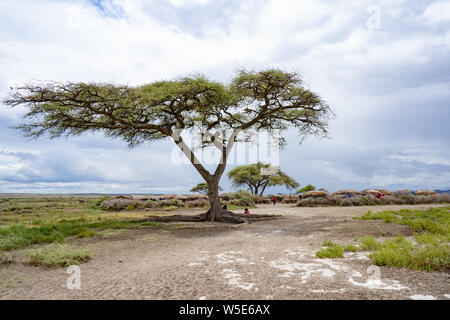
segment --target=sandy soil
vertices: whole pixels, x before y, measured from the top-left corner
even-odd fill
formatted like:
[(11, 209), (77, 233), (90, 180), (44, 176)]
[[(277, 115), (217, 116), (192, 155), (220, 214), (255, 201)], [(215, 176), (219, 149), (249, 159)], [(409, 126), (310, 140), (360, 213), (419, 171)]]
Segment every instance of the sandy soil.
[(450, 274), (437, 272), (421, 272), (372, 266), (365, 253), (346, 253), (343, 259), (316, 259), (315, 254), (323, 240), (333, 240), (343, 244), (354, 243), (355, 239), (370, 234), (381, 237), (382, 233), (389, 236), (406, 231), (405, 227), (376, 221), (362, 222), (350, 218), (371, 211), (390, 209), (430, 207), (425, 205), (413, 206), (358, 207), (342, 208), (298, 208), (287, 205), (263, 205), (256, 209), (251, 209), (251, 213), (274, 213), (283, 215), (282, 219), (235, 226), (208, 223), (175, 225), (156, 229), (125, 231), (100, 239), (81, 240), (81, 243), (94, 249), (95, 255), (93, 260), (81, 265), (81, 289), (67, 290), (66, 283), (68, 276), (65, 269), (52, 269), (15, 264), (0, 268), (0, 299), (330, 299), (450, 299)]

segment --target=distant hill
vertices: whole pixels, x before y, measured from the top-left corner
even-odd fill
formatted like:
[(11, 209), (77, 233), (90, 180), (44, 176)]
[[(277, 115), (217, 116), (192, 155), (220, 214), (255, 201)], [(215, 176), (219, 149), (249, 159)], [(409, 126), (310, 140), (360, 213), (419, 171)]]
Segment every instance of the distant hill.
[(449, 193), (450, 195), (450, 189), (446, 190), (434, 190), (438, 193), (441, 194), (445, 193)]

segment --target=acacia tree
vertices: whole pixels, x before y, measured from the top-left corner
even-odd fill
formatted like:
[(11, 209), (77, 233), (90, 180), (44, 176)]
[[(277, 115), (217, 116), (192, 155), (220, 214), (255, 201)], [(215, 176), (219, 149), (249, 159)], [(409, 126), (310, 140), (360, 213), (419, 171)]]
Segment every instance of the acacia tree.
[(296, 191), (297, 194), (302, 194), (310, 191), (314, 191), (316, 189), (314, 185), (309, 184), (308, 185)]
[[(202, 193), (206, 195), (208, 194), (208, 184), (206, 183), (198, 183), (197, 185), (190, 190), (190, 192), (198, 192)], [(223, 190), (220, 186), (218, 187), (219, 191), (221, 191)]]
[[(243, 218), (226, 210), (221, 208), (218, 190), (219, 181), (225, 170), (228, 156), (240, 132), (247, 129), (272, 131), (277, 130), (283, 131), (291, 127), (296, 128), (301, 138), (310, 135), (327, 136), (327, 122), (332, 113), (328, 105), (317, 95), (304, 86), (298, 74), (274, 69), (259, 71), (250, 71), (240, 70), (228, 85), (208, 80), (204, 76), (196, 75), (169, 81), (160, 81), (138, 86), (128, 86), (98, 83), (50, 83), (27, 85), (13, 89), (11, 93), (3, 102), (10, 106), (25, 105), (29, 108), (25, 118), (31, 120), (18, 126), (28, 137), (39, 137), (45, 135), (51, 138), (101, 131), (108, 137), (119, 137), (128, 143), (130, 148), (144, 142), (167, 139), (172, 140), (183, 152), (207, 184), (210, 209), (206, 213), (193, 217), (173, 216), (173, 219), (186, 220), (209, 220), (242, 222)], [(180, 131), (195, 128), (205, 133), (203, 141), (220, 149), (221, 159), (213, 173), (208, 171), (181, 137)], [(230, 132), (227, 137), (220, 132)], [(212, 129), (216, 130), (214, 134), (210, 133)]]
[(243, 186), (243, 185), (247, 186), (254, 195), (262, 196), (267, 186), (285, 185), (289, 189), (297, 188), (299, 185), (295, 180), (279, 169), (273, 170), (269, 164), (257, 163), (255, 164), (238, 166), (229, 171), (227, 175), (232, 181), (234, 187)]

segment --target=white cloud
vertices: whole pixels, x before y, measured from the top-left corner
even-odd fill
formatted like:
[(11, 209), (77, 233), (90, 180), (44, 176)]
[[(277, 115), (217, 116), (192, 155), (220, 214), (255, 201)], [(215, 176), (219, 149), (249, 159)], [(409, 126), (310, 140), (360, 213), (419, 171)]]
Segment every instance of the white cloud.
[(215, 0), (168, 0), (168, 2), (176, 6), (177, 7), (185, 7), (194, 6), (205, 5), (209, 4)]
[(437, 1), (432, 3), (426, 8), (426, 9), (423, 15), (423, 20), (424, 18), (427, 22), (427, 23), (435, 25), (437, 24), (446, 23), (450, 23), (450, 2), (446, 1)]

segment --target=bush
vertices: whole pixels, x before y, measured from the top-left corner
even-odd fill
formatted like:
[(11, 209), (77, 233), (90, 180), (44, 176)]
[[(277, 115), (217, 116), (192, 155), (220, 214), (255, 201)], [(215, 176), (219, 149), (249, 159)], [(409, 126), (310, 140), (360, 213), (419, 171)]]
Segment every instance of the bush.
[(79, 264), (87, 261), (91, 259), (92, 254), (91, 250), (76, 248), (66, 244), (53, 244), (43, 248), (27, 250), (26, 254), (30, 259), (28, 264), (37, 265), (42, 265), (50, 267), (64, 267)]
[(188, 201), (183, 205), (188, 208), (202, 208), (209, 205), (209, 202), (207, 200), (199, 199), (197, 200), (192, 201)]
[(133, 208), (141, 207), (145, 206), (137, 200), (125, 199), (113, 199), (111, 200), (107, 200), (103, 201), (100, 205), (101, 210), (114, 211), (119, 211), (125, 209), (130, 206), (133, 206)]
[[(243, 206), (254, 207), (256, 203), (257, 198), (258, 197), (245, 190), (238, 190), (238, 191), (230, 193), (230, 197), (232, 205)], [(238, 201), (233, 201), (233, 200), (237, 200)]]
[(323, 249), (322, 249), (317, 252), (316, 253), (316, 257), (321, 258), (342, 258), (344, 253), (344, 249), (339, 245), (333, 245)]
[(356, 246), (352, 244), (348, 244), (344, 246), (344, 251), (349, 252), (355, 252), (359, 250), (360, 249)]
[(364, 250), (370, 251), (375, 250), (381, 248), (381, 243), (380, 243), (372, 236), (367, 236), (361, 239), (361, 249)]
[(336, 199), (330, 196), (326, 197), (313, 197), (303, 198), (298, 200), (296, 206), (301, 207), (305, 207), (326, 206), (331, 206), (336, 205)]
[(360, 220), (382, 220), (386, 223), (389, 223), (396, 222), (398, 219), (395, 214), (391, 211), (385, 211), (377, 213), (372, 213), (372, 211), (368, 211), (365, 215), (361, 216)]
[(427, 237), (425, 246), (415, 246), (410, 242), (401, 237), (396, 238), (391, 240), (387, 240), (383, 243), (382, 247), (376, 250), (369, 256), (375, 265), (431, 271), (433, 270), (442, 271), (447, 271), (450, 267), (450, 248), (448, 244), (432, 238), (432, 235), (428, 235)]

